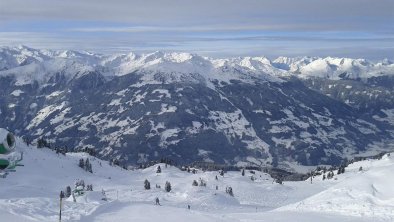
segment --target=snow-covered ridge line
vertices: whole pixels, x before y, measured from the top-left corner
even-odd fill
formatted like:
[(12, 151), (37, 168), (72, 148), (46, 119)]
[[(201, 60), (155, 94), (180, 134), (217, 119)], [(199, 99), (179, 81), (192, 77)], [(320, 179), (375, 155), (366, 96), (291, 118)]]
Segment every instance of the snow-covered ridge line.
[[(59, 60), (72, 60), (68, 65), (75, 65), (81, 69), (86, 70), (97, 70), (106, 75), (124, 75), (139, 70), (167, 73), (196, 73), (201, 74), (211, 79), (218, 79), (222, 78), (224, 73), (235, 73), (243, 77), (260, 78), (271, 81), (278, 81), (278, 77), (290, 76), (294, 75), (302, 78), (317, 77), (334, 79), (347, 78), (368, 78), (373, 76), (390, 75), (394, 74), (394, 63), (386, 59), (378, 62), (374, 62), (363, 59), (340, 58), (330, 57), (323, 58), (315, 57), (298, 57), (294, 58), (284, 57), (279, 57), (273, 60), (263, 57), (242, 57), (217, 59), (201, 56), (196, 54), (181, 52), (173, 52), (167, 53), (158, 51), (139, 55), (134, 53), (105, 55), (92, 53), (83, 51), (73, 51), (69, 50), (61, 51), (43, 50), (30, 48), (25, 46), (20, 46), (16, 47), (0, 47), (0, 76), (10, 74), (11, 70), (17, 67), (23, 66), (27, 66), (27, 72), (36, 71), (44, 74), (47, 65), (52, 72), (57, 68), (63, 71), (64, 64), (56, 65)], [(36, 65), (30, 64), (42, 64), (40, 70), (34, 70)], [(48, 65), (49, 60), (57, 60)], [(23, 70), (17, 70), (19, 74)]]

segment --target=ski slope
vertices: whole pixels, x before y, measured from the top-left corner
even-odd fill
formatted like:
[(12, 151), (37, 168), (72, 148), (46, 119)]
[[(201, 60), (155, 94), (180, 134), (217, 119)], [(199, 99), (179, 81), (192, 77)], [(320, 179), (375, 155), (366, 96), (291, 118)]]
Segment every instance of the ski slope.
[[(393, 188), (394, 160), (392, 156), (385, 156), (380, 160), (368, 160), (355, 163), (346, 168), (346, 174), (335, 175), (334, 179), (323, 181), (320, 176), (314, 178), (312, 185), (309, 180), (297, 182), (286, 182), (282, 185), (273, 182), (272, 178), (265, 173), (245, 171), (245, 177), (239, 172), (227, 172), (223, 177), (217, 172), (198, 172), (194, 174), (161, 164), (162, 173), (156, 173), (157, 165), (141, 170), (125, 170), (119, 167), (111, 166), (105, 161), (100, 160), (83, 153), (68, 153), (64, 156), (46, 148), (38, 149), (32, 146), (28, 147), (17, 139), (17, 149), (24, 152), (24, 167), (19, 167), (5, 178), (0, 179), (0, 221), (58, 221), (59, 205), (59, 192), (69, 186), (74, 187), (75, 180), (82, 179), (88, 184), (93, 184), (93, 191), (87, 191), (85, 195), (76, 198), (76, 203), (71, 197), (63, 201), (62, 221), (196, 221), (335, 221), (394, 221), (394, 193)], [(85, 171), (78, 166), (79, 158), (89, 158), (93, 169), (93, 174)], [(192, 186), (193, 179), (199, 181), (200, 177), (207, 183), (206, 187)], [(226, 186), (232, 186), (234, 193), (234, 198), (225, 193)], [(168, 193), (163, 189), (166, 181), (171, 182), (172, 190)], [(151, 190), (145, 190), (143, 186), (145, 178), (151, 182)], [(154, 201), (157, 196), (160, 200), (161, 206), (155, 206)], [(107, 201), (102, 200), (102, 190), (106, 191)], [(251, 176), (256, 178), (253, 182)], [(186, 209), (189, 204), (191, 209)], [(162, 187), (156, 188), (156, 184)], [(359, 171), (361, 165), (363, 170)]]

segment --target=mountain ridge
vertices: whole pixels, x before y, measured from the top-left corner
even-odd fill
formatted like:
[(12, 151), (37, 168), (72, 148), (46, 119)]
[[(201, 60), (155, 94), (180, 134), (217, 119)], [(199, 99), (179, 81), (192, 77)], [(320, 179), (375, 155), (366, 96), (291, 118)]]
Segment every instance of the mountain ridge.
[[(253, 58), (249, 57), (241, 58), (209, 60), (203, 57), (187, 53), (168, 53), (158, 52), (142, 55), (130, 54), (102, 57), (92, 54), (67, 51), (54, 58), (32, 59), (28, 56), (22, 57), (32, 62), (26, 65), (23, 59), (19, 59), (20, 65), (0, 72), (0, 124), (19, 135), (25, 135), (31, 139), (45, 138), (60, 146), (67, 146), (74, 150), (94, 147), (100, 157), (119, 161), (125, 164), (138, 164), (162, 158), (169, 158), (180, 163), (203, 161), (242, 166), (251, 165), (255, 166), (268, 165), (289, 169), (298, 165), (341, 164), (346, 158), (388, 150), (393, 147), (394, 127), (391, 114), (394, 109), (394, 102), (379, 97), (391, 93), (387, 85), (392, 75), (378, 76), (371, 82), (345, 75), (338, 80), (331, 78), (311, 77), (303, 80), (300, 75), (282, 71), (278, 74), (267, 74), (273, 62), (263, 57)], [(22, 47), (33, 55), (43, 55), (28, 50)]]
[(61, 51), (41, 50), (31, 48), (24, 46), (18, 47), (0, 47), (0, 70), (12, 69), (18, 66), (23, 66), (32, 63), (37, 63), (59, 58), (70, 59), (82, 64), (96, 68), (102, 72), (106, 71), (112, 75), (124, 75), (140, 69), (168, 72), (177, 72), (184, 73), (188, 72), (199, 73), (220, 73), (220, 71), (231, 69), (238, 71), (244, 74), (261, 75), (269, 76), (270, 81), (277, 80), (277, 77), (295, 76), (303, 78), (314, 77), (321, 77), (333, 79), (340, 79), (344, 77), (355, 79), (360, 78), (369, 78), (375, 76), (390, 75), (394, 74), (394, 63), (386, 59), (376, 62), (369, 61), (365, 59), (358, 59), (331, 57), (319, 58), (321, 57), (281, 57), (271, 60), (266, 57), (240, 57), (216, 59), (185, 52), (165, 52), (157, 51), (152, 53), (138, 54), (131, 52), (127, 54), (109, 54), (111, 55), (98, 54), (82, 51), (75, 51), (65, 50)]

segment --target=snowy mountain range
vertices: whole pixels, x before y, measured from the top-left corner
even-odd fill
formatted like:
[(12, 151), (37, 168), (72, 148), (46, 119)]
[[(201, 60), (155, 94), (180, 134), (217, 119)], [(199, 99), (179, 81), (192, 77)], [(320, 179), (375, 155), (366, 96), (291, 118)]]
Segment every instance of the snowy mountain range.
[[(104, 55), (87, 52), (69, 51), (55, 51), (34, 49), (24, 46), (17, 47), (6, 47), (0, 48), (0, 70), (8, 70), (16, 67), (30, 65), (18, 71), (28, 73), (36, 71), (43, 71), (54, 72), (69, 68), (83, 69), (81, 72), (92, 70), (100, 71), (109, 76), (119, 76), (128, 74), (138, 70), (169, 73), (195, 73), (202, 74), (208, 79), (232, 78), (235, 76), (227, 76), (222, 73), (242, 74), (237, 78), (250, 78), (254, 77), (267, 78), (270, 80), (278, 80), (275, 78), (292, 75), (303, 78), (314, 77), (321, 77), (333, 79), (340, 79), (345, 77), (354, 79), (359, 78), (367, 78), (376, 76), (393, 75), (394, 71), (394, 63), (386, 59), (375, 63), (364, 59), (336, 58), (328, 57), (324, 58), (314, 57), (301, 57), (295, 58), (281, 57), (271, 60), (265, 57), (244, 57), (221, 59), (215, 59), (188, 53), (166, 53), (158, 51), (153, 53), (138, 55), (133, 53), (123, 54)], [(7, 75), (8, 71), (1, 75)]]
[(394, 138), (394, 92), (394, 64), (390, 61), (373, 62), (362, 59), (305, 57), (301, 58), (280, 57), (274, 60), (263, 57), (253, 57), (214, 59), (188, 53), (171, 53), (157, 52), (139, 55), (133, 53), (125, 54), (104, 55), (85, 52), (39, 50), (22, 46), (0, 48), (0, 125), (14, 132), (35, 139), (43, 137), (60, 146), (66, 145), (72, 149), (95, 148), (102, 158), (117, 159), (126, 164), (136, 164), (165, 157), (180, 162), (206, 161), (224, 164), (252, 165), (271, 165), (290, 169), (296, 165), (339, 164), (346, 158), (392, 149)]

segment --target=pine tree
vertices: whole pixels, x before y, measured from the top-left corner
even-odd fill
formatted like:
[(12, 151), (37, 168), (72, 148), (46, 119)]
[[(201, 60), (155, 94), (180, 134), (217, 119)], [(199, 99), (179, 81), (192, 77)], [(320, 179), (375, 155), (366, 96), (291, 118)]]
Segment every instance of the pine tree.
[(193, 180), (192, 186), (198, 186), (198, 182), (195, 180)]
[(242, 171), (241, 175), (244, 176), (245, 176), (245, 170), (243, 168)]
[(161, 173), (161, 169), (160, 164), (157, 168), (156, 173)]
[(92, 166), (90, 162), (88, 172), (93, 173), (92, 168)]
[(93, 191), (93, 185), (91, 184), (89, 185), (88, 183), (87, 188), (86, 190), (89, 191)]
[(47, 141), (43, 138), (39, 138), (37, 141), (37, 148), (49, 147), (48, 146), (48, 145)]
[(80, 159), (79, 162), (78, 166), (83, 169), (84, 169), (85, 165), (85, 164), (83, 159)]
[(85, 162), (84, 166), (85, 164), (85, 170), (88, 171), (88, 168), (90, 163), (88, 158), (86, 158)]
[(86, 165), (87, 165), (86, 167), (87, 169), (85, 170), (91, 173), (93, 173), (92, 168), (91, 162), (90, 164), (88, 157), (86, 160), (85, 166)]
[(146, 190), (150, 190), (150, 182), (146, 179), (144, 182), (144, 187)]
[(170, 182), (166, 181), (165, 186), (165, 190), (166, 192), (170, 192), (172, 188), (171, 189), (171, 185)]
[(84, 180), (80, 180), (80, 186), (84, 187), (82, 188), (85, 189), (85, 184)]
[(67, 198), (71, 196), (71, 188), (72, 187), (68, 186), (66, 188), (66, 196)]

